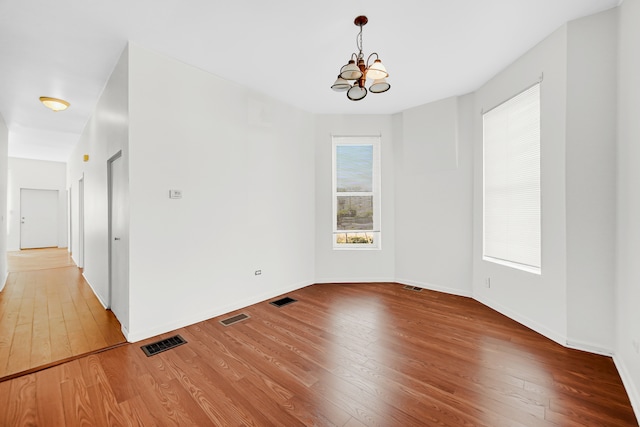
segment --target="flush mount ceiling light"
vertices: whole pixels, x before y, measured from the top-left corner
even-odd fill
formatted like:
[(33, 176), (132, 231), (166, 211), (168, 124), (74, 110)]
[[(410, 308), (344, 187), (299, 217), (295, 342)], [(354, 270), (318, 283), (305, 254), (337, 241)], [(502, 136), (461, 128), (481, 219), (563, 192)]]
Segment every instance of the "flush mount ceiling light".
[(54, 112), (66, 110), (70, 106), (69, 102), (61, 99), (49, 97), (40, 97), (39, 100), (47, 107), (54, 111)]
[[(360, 28), (356, 41), (358, 50), (358, 54), (352, 53), (351, 57), (347, 64), (341, 68), (337, 79), (331, 87), (334, 91), (341, 92), (346, 91), (349, 99), (355, 101), (361, 100), (369, 93), (365, 87), (366, 79), (372, 79), (373, 83), (369, 87), (369, 91), (373, 93), (380, 93), (385, 92), (390, 89), (390, 85), (386, 81), (388, 74), (377, 53), (370, 54), (365, 64), (362, 45), (362, 27), (367, 24), (368, 20), (367, 16), (359, 16), (354, 20), (354, 24)], [(375, 55), (375, 60), (370, 65), (370, 60)]]

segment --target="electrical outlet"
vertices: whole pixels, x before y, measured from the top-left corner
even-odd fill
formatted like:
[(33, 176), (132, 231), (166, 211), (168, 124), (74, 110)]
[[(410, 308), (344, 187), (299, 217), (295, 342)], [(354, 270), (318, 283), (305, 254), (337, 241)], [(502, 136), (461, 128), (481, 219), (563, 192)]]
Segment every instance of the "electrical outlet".
[(262, 274), (261, 270), (255, 270), (254, 275), (255, 275), (257, 276)]
[(490, 288), (491, 286), (491, 281), (489, 277), (485, 278), (485, 286), (486, 288)]
[(636, 339), (632, 341), (632, 344), (636, 353), (639, 354), (640, 354), (640, 341)]

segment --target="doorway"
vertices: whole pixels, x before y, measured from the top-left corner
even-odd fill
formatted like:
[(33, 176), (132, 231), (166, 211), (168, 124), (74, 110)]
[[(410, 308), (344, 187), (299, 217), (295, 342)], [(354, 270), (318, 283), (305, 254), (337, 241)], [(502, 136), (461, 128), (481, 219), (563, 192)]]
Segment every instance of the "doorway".
[(128, 261), (128, 224), (127, 183), (125, 166), (121, 150), (108, 161), (109, 203), (109, 307), (121, 324), (124, 330), (128, 331), (128, 314), (129, 310), (128, 281), (129, 266)]
[(58, 203), (59, 201), (58, 190), (49, 190), (20, 188), (20, 210), (21, 220), (20, 233), (20, 249), (30, 249), (54, 247), (58, 247)]
[(84, 175), (79, 179), (78, 192), (78, 252), (76, 261), (79, 268), (84, 268)]

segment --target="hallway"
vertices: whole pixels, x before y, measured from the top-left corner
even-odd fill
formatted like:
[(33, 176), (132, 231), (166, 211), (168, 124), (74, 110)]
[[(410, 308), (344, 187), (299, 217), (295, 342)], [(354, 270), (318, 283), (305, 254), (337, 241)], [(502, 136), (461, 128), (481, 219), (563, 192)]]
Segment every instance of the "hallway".
[(5, 288), (0, 294), (0, 381), (24, 372), (28, 372), (104, 348), (108, 348), (126, 341), (121, 332), (120, 325), (111, 311), (105, 309), (97, 299), (65, 248), (22, 250), (7, 253), (9, 272)]

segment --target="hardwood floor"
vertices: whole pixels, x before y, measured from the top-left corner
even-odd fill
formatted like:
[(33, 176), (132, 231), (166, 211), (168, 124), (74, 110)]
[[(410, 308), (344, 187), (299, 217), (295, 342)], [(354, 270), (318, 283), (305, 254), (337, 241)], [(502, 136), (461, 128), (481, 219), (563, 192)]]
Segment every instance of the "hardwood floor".
[(120, 325), (115, 316), (101, 305), (64, 248), (30, 250), (8, 253), (8, 267), (9, 273), (4, 290), (0, 294), (0, 380), (29, 370), (127, 341), (120, 331)]
[[(175, 331), (189, 343), (147, 358), (139, 347), (175, 333), (85, 357), (42, 371), (0, 383), (0, 425), (74, 426), (78, 425), (195, 426), (472, 426), (637, 426), (637, 421), (611, 358), (566, 349), (471, 299), (428, 291), (414, 292), (395, 284), (313, 285), (287, 294), (299, 301), (279, 309), (265, 302)], [(225, 328), (218, 321), (241, 312), (251, 317)]]
[(65, 267), (77, 267), (66, 248), (47, 248), (43, 249), (33, 249), (7, 252), (8, 272), (20, 272), (40, 270), (51, 269)]

